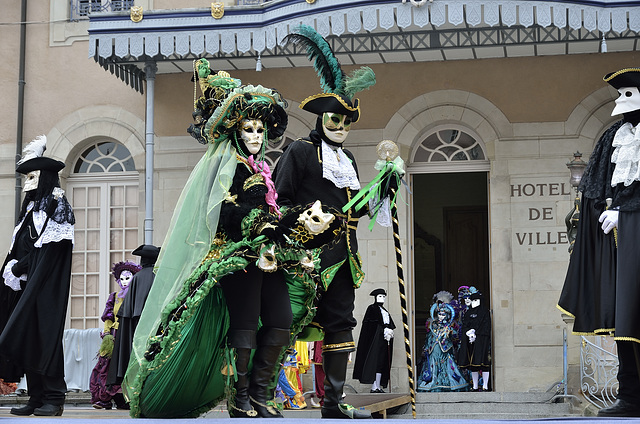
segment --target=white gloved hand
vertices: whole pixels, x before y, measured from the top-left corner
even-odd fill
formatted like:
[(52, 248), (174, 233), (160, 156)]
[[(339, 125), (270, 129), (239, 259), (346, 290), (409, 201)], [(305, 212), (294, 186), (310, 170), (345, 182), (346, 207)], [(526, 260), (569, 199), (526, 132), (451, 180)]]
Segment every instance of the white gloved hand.
[(468, 336), (470, 343), (473, 343), (476, 339), (475, 329), (471, 329), (464, 333)]
[(394, 333), (392, 329), (388, 328), (384, 328), (384, 332), (383, 336), (386, 341), (388, 342), (394, 337)]
[(17, 262), (16, 258), (7, 263), (3, 272), (3, 276), (5, 285), (9, 287), (16, 292), (21, 290), (20, 280), (26, 280), (26, 275), (22, 275), (21, 277), (17, 277), (13, 274), (12, 270), (13, 264), (14, 266)]
[(618, 218), (619, 212), (616, 210), (606, 210), (601, 214), (599, 218), (599, 222), (603, 224), (601, 227), (605, 234), (607, 234), (613, 229), (617, 227), (618, 223)]

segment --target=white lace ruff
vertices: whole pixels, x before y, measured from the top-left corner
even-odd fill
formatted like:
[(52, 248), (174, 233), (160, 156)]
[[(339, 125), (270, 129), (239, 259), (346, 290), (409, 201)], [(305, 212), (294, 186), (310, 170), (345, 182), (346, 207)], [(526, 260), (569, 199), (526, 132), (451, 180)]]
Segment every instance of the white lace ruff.
[[(60, 224), (50, 219), (44, 232), (38, 240), (34, 244), (35, 247), (40, 248), (45, 244), (52, 242), (58, 242), (66, 239), (71, 240), (73, 244), (75, 243), (74, 236), (74, 225), (67, 223)], [(33, 213), (33, 220), (35, 228), (38, 233), (41, 233), (45, 222), (46, 222), (47, 216), (44, 211), (40, 210)], [(15, 237), (18, 231), (21, 227), (24, 221), (24, 219), (14, 228), (10, 250), (12, 249), (15, 241)], [(33, 208), (33, 201), (27, 207), (27, 212)]]
[(384, 309), (384, 308), (380, 306), (380, 311), (382, 315), (384, 325), (385, 324), (389, 324), (390, 322), (390, 317), (389, 312)]
[[(71, 243), (75, 243), (73, 228), (73, 226), (67, 222), (59, 224), (52, 219), (50, 219), (43, 233), (33, 246), (38, 247), (42, 247), (43, 244), (52, 243), (64, 240), (71, 240)], [(33, 222), (39, 234), (40, 233), (44, 224), (47, 219), (47, 214), (42, 211), (37, 211), (33, 213)]]
[(349, 158), (344, 152), (342, 148), (333, 149), (324, 141), (322, 141), (322, 152), (323, 178), (333, 182), (336, 187), (341, 188), (349, 187), (354, 190), (360, 190), (360, 184), (355, 170)]
[(640, 181), (640, 132), (629, 123), (625, 123), (617, 130), (612, 143), (614, 151), (611, 157), (611, 162), (615, 164), (614, 171), (612, 176), (611, 185), (614, 186), (622, 182), (624, 186), (628, 186), (635, 181)]

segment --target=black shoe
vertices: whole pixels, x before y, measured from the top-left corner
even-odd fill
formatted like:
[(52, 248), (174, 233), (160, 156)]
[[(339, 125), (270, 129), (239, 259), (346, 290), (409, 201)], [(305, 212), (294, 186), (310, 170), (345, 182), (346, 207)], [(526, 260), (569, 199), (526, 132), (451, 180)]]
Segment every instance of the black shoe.
[(600, 417), (640, 417), (640, 407), (637, 405), (629, 402), (622, 399), (617, 399), (614, 404), (608, 407), (603, 408), (599, 410), (597, 416)]
[(370, 393), (386, 393), (380, 388), (376, 388), (378, 389), (372, 390), (371, 389)]
[(344, 403), (340, 403), (333, 407), (327, 407), (323, 406), (321, 412), (322, 418), (329, 418), (352, 419), (371, 419), (372, 417), (371, 412), (367, 410), (363, 409), (358, 409), (348, 404)]
[(63, 411), (64, 409), (62, 405), (45, 404), (41, 407), (35, 408), (33, 413), (37, 416), (62, 416)]
[(17, 408), (11, 408), (10, 413), (14, 415), (24, 416), (28, 416), (33, 414), (35, 409), (39, 407), (37, 406), (27, 404), (27, 405)]

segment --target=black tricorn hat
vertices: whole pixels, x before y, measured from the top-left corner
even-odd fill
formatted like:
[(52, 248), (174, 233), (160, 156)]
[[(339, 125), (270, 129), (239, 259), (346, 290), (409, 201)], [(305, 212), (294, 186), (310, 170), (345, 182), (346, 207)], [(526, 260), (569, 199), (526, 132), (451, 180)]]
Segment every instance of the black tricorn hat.
[(324, 113), (330, 112), (348, 116), (351, 118), (352, 123), (357, 122), (360, 116), (359, 100), (356, 97), (353, 101), (346, 96), (333, 93), (321, 93), (309, 97), (302, 101), (299, 107), (320, 116)]
[(477, 291), (476, 291), (469, 296), (471, 300), (483, 299), (483, 296), (481, 292)]
[(370, 294), (370, 296), (384, 295), (386, 296), (387, 294), (385, 290), (381, 288), (380, 288), (373, 290)]
[(624, 87), (640, 87), (640, 68), (626, 68), (615, 72), (609, 73), (603, 77), (603, 80), (609, 84), (613, 87), (617, 89)]
[(161, 248), (151, 245), (143, 244), (134, 250), (131, 254), (144, 258), (157, 259)]
[(27, 175), (30, 172), (38, 170), (46, 170), (56, 172), (58, 172), (65, 167), (65, 163), (48, 157), (41, 156), (36, 158), (30, 159), (18, 165), (16, 169), (16, 172)]

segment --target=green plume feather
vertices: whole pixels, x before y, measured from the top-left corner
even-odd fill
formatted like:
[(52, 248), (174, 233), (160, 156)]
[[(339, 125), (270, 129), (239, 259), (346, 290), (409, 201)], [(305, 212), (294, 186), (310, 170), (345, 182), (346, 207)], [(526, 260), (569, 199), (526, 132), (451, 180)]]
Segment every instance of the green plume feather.
[(301, 25), (292, 29), (292, 33), (285, 37), (285, 42), (290, 42), (301, 45), (306, 49), (309, 60), (313, 62), (313, 66), (320, 78), (321, 86), (325, 93), (345, 94), (345, 77), (340, 64), (326, 40), (310, 26), (305, 25)]
[(368, 67), (362, 67), (352, 72), (345, 80), (345, 93), (349, 98), (353, 98), (356, 93), (368, 89), (376, 83), (376, 79), (374, 71)]

